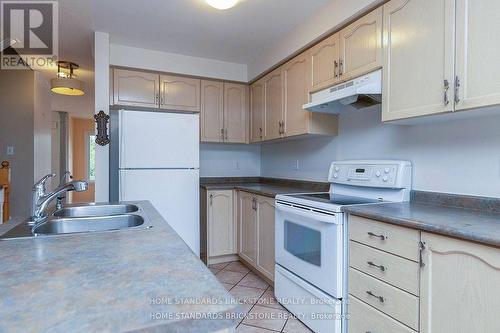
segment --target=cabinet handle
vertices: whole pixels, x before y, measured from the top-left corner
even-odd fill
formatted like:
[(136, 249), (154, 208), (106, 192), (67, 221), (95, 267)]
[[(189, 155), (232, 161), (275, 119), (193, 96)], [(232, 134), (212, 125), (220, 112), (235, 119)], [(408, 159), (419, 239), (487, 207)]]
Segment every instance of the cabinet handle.
[(424, 261), (423, 260), (423, 251), (425, 250), (425, 246), (424, 242), (420, 241), (419, 244), (420, 248), (419, 255), (420, 259), (420, 263), (419, 264), (422, 269), (425, 265)]
[(224, 128), (221, 128), (221, 140), (224, 140)]
[(385, 266), (381, 265), (378, 265), (370, 261), (367, 261), (367, 264), (373, 267), (379, 268), (380, 270), (384, 272), (385, 270), (386, 272), (386, 270)]
[(225, 140), (228, 140), (228, 131), (226, 127), (225, 132)]
[(213, 204), (213, 194), (210, 194), (210, 203), (209, 201), (211, 207)]
[(444, 105), (448, 105), (449, 103), (448, 94), (449, 86), (449, 82), (446, 78), (444, 81)]
[(338, 74), (338, 64), (337, 60), (334, 60), (334, 76), (336, 79), (339, 75)]
[(263, 135), (263, 130), (261, 126), (259, 129), (260, 135), (260, 139), (262, 139)]
[(342, 76), (343, 74), (343, 70), (344, 70), (343, 66), (344, 64), (343, 59), (340, 59), (339, 64), (339, 74), (337, 75)]
[(254, 197), (252, 200), (252, 209), (256, 211), (257, 209), (257, 201)]
[(385, 301), (384, 297), (376, 295), (371, 291), (366, 291), (366, 293), (370, 296), (377, 298), (381, 303), (384, 303)]
[(155, 97), (155, 104), (158, 105), (159, 105), (159, 94), (156, 94)]
[(455, 85), (454, 98), (455, 104), (458, 104), (460, 101), (459, 95), (460, 81), (457, 75), (455, 78)]
[(372, 237), (376, 237), (382, 239), (380, 240), (385, 240), (387, 237), (383, 235), (378, 235), (372, 232), (367, 232), (368, 235)]

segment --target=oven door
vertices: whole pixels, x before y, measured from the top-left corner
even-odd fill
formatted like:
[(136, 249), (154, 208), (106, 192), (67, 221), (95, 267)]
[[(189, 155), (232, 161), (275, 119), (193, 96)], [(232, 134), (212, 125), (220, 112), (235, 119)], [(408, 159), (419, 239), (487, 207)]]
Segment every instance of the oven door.
[(276, 263), (328, 294), (338, 299), (342, 298), (343, 292), (342, 288), (343, 246), (343, 236), (342, 213), (330, 213), (296, 207), (277, 201), (275, 217), (275, 253)]

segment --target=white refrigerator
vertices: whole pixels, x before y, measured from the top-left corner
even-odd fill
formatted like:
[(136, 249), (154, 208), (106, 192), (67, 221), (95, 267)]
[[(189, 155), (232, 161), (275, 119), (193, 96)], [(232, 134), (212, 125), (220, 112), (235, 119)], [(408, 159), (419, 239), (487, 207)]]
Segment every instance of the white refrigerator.
[(199, 115), (193, 114), (120, 110), (118, 114), (119, 160), (118, 172), (119, 186), (119, 201), (149, 200), (171, 226), (198, 257), (200, 250), (199, 212)]

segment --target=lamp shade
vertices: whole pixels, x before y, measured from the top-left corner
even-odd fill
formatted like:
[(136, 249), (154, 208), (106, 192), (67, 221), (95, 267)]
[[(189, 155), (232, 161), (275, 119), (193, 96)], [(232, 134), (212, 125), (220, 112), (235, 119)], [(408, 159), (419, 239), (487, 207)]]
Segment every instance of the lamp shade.
[(74, 78), (68, 77), (57, 77), (52, 79), (51, 80), (51, 91), (58, 94), (74, 96), (81, 96), (85, 94), (84, 89), (84, 82)]

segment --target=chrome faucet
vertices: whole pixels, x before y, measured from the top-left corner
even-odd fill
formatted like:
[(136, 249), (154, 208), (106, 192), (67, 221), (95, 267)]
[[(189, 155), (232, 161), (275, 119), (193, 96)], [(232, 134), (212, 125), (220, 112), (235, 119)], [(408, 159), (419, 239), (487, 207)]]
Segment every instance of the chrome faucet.
[(29, 222), (27, 223), (30, 225), (34, 225), (46, 219), (46, 215), (45, 211), (51, 201), (59, 197), (64, 193), (69, 191), (73, 191), (79, 192), (88, 190), (88, 183), (85, 181), (72, 181), (59, 185), (53, 192), (47, 193), (45, 184), (48, 179), (55, 177), (55, 174), (48, 174), (35, 184), (33, 188), (32, 195), (32, 214)]

